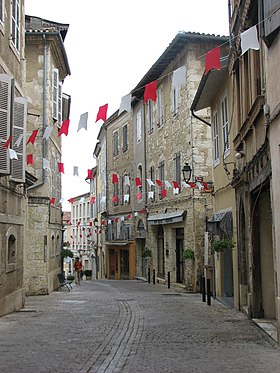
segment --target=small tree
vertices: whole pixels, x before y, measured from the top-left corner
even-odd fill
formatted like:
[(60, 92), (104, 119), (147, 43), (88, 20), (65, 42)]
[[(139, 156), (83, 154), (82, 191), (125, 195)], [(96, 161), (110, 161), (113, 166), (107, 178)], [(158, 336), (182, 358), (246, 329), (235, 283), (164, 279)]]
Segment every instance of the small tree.
[(73, 258), (73, 252), (71, 250), (67, 249), (61, 249), (60, 255), (61, 259), (61, 273), (63, 273), (63, 267), (64, 259), (68, 257)]

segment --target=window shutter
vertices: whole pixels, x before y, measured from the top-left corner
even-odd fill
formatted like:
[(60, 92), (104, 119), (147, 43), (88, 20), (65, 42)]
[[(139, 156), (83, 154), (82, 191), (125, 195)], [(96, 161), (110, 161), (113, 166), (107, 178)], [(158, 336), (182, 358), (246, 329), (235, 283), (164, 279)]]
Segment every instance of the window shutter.
[(264, 10), (263, 15), (264, 19), (263, 26), (263, 34), (264, 38), (268, 45), (270, 45), (273, 41), (277, 33), (277, 29), (279, 32), (280, 23), (280, 19), (279, 0), (264, 0), (263, 3)]
[(20, 135), (23, 135), (23, 138), (19, 147), (14, 149), (17, 153), (18, 159), (11, 159), (12, 174), (12, 178), (14, 181), (24, 183), (25, 181), (25, 149), (26, 145), (25, 142), (25, 134), (27, 115), (27, 102), (26, 98), (20, 97), (14, 97), (14, 109), (13, 116), (14, 116), (12, 132), (12, 140), (13, 145), (16, 142)]
[(62, 122), (62, 84), (63, 83), (59, 82), (58, 87), (58, 125), (60, 126)]
[(8, 151), (7, 149), (3, 149), (4, 144), (8, 139), (11, 134), (11, 100), (12, 78), (5, 74), (0, 74), (0, 134), (2, 141), (0, 144), (1, 147), (0, 152), (0, 174), (10, 174), (10, 161)]
[(53, 79), (52, 83), (53, 101), (53, 118), (58, 120), (58, 98), (59, 80), (59, 74), (58, 69), (53, 69)]

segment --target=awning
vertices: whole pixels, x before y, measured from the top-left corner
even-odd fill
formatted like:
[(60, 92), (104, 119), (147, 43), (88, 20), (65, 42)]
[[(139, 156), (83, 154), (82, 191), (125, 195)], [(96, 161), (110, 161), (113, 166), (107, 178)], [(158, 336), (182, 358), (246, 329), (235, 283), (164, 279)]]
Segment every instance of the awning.
[(219, 234), (219, 230), (220, 230), (227, 236), (231, 237), (232, 235), (232, 211), (220, 211), (218, 212), (213, 214), (211, 218), (209, 220), (207, 225), (208, 227), (208, 231), (214, 234)]
[(186, 211), (182, 210), (172, 212), (159, 214), (149, 215), (148, 219), (147, 220), (150, 225), (154, 225), (169, 224), (174, 223), (181, 222), (184, 220), (186, 213)]
[(106, 241), (105, 243), (106, 245), (117, 246), (125, 246), (129, 245), (129, 242), (115, 241)]

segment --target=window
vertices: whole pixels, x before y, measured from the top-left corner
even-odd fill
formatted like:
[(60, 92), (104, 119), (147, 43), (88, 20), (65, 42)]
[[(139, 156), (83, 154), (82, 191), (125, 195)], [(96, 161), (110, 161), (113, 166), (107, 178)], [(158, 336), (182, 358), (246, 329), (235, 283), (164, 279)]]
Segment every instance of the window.
[(19, 50), (20, 44), (19, 46), (20, 38), (20, 0), (11, 0), (12, 11), (11, 14), (11, 29), (12, 43), (18, 52)]
[(10, 235), (8, 241), (8, 264), (15, 264), (16, 262), (16, 239), (14, 235)]
[(221, 105), (221, 110), (222, 126), (223, 146), (223, 154), (224, 156), (228, 154), (230, 148), (229, 143), (229, 131), (228, 112), (228, 104), (227, 97), (226, 97), (222, 100)]
[[(164, 161), (161, 161), (159, 164), (158, 170), (159, 172), (159, 179), (164, 185)], [(160, 186), (162, 187), (159, 187), (159, 194), (161, 200), (162, 197), (162, 193), (161, 195), (163, 188), (164, 190), (164, 186)]]
[(220, 155), (219, 152), (219, 142), (218, 123), (218, 114), (216, 111), (213, 116), (213, 157), (214, 165), (217, 164), (218, 164)]
[(153, 110), (152, 101), (150, 100), (148, 100), (147, 105), (148, 124), (148, 129), (149, 133), (152, 133), (153, 131)]
[(261, 3), (262, 3), (263, 17), (263, 22), (260, 22), (261, 31), (261, 36), (263, 36), (264, 40), (266, 43), (268, 47), (272, 44), (278, 33), (280, 29), (280, 16), (279, 1), (277, 0), (262, 0)]
[(62, 116), (62, 84), (59, 80), (59, 70), (55, 68), (53, 71), (52, 91), (53, 95), (53, 118), (57, 120), (59, 125), (61, 124)]
[(3, 24), (4, 22), (4, 0), (0, 0), (0, 24)]
[(126, 174), (122, 177), (123, 189), (123, 195), (124, 201), (125, 203), (129, 203), (130, 199), (130, 185), (127, 183), (125, 183), (126, 178), (130, 176), (127, 174)]
[(122, 148), (123, 152), (127, 151), (128, 147), (128, 127), (126, 123), (122, 128)]
[[(181, 186), (181, 156), (179, 152), (174, 154), (174, 181), (176, 181), (180, 187), (180, 184)], [(179, 192), (180, 190), (180, 188), (179, 187)]]
[(55, 253), (55, 239), (54, 235), (52, 235), (51, 248), (51, 257), (54, 257)]
[(137, 142), (140, 142), (142, 137), (142, 128), (141, 124), (142, 126), (141, 119), (141, 111), (140, 109), (137, 113), (136, 118), (136, 134)]
[(118, 156), (118, 131), (114, 131), (113, 134), (113, 156)]
[(138, 176), (142, 183), (142, 186), (138, 186), (139, 190), (138, 188), (139, 193), (142, 193), (143, 187), (143, 172), (142, 165), (140, 165), (138, 167), (137, 176), (137, 178)]
[[(151, 166), (150, 169), (150, 180), (155, 184), (155, 171), (154, 166)], [(155, 185), (152, 185), (151, 186), (150, 190), (153, 192), (155, 192)], [(156, 199), (154, 198), (152, 198), (149, 200), (153, 202)], [(155, 193), (154, 196), (155, 197)]]
[(178, 114), (179, 106), (179, 87), (177, 86), (172, 89), (172, 114), (174, 115)]
[(118, 205), (118, 201), (119, 195), (118, 197), (119, 192), (118, 183), (114, 183), (113, 186), (113, 196), (116, 196), (117, 198), (117, 199), (114, 203), (113, 201), (114, 206), (117, 206)]
[(162, 90), (158, 90), (157, 95), (157, 125), (160, 127), (163, 123), (163, 115), (162, 98)]

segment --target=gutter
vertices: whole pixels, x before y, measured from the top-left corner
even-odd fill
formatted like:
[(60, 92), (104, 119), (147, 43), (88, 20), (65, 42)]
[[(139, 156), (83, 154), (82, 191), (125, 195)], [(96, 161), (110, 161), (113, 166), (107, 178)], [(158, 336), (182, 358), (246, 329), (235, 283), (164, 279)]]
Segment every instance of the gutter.
[(202, 122), (207, 125), (211, 127), (211, 124), (203, 119), (203, 118), (198, 117), (194, 112), (194, 109), (191, 109), (191, 113), (194, 117)]

